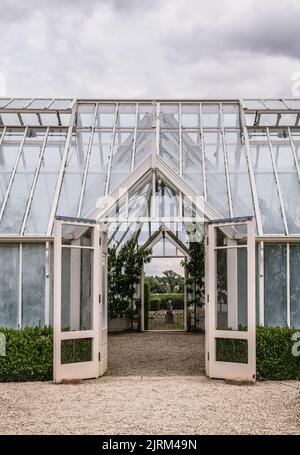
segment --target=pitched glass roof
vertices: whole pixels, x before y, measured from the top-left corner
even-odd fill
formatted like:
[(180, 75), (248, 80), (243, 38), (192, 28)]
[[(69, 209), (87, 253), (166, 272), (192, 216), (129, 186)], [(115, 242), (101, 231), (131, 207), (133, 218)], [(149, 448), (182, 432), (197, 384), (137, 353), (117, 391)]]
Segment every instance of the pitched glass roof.
[(258, 99), (206, 101), (174, 100), (148, 101), (45, 99), (18, 99), (0, 98), (0, 235), (51, 235), (54, 215), (87, 217), (102, 198), (112, 193), (149, 155), (156, 153), (185, 182), (223, 217), (255, 215), (259, 235), (300, 235), (300, 123), (300, 99)]

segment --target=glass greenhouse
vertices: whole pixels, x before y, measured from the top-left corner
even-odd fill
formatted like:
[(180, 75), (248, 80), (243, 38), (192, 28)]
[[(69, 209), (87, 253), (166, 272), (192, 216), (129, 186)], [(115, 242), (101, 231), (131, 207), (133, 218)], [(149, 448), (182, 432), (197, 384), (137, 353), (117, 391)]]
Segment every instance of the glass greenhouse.
[[(300, 327), (300, 284), (298, 273), (300, 264), (300, 99), (258, 99), (197, 101), (185, 100), (156, 100), (14, 99), (0, 98), (0, 327), (50, 326), (53, 321), (53, 276), (55, 272), (53, 249), (55, 220), (97, 220), (106, 232), (108, 245), (121, 245), (135, 234), (139, 245), (147, 244), (159, 231), (168, 232), (172, 242), (162, 235), (154, 247), (156, 257), (181, 257), (189, 243), (204, 235), (206, 220), (255, 220), (255, 241), (256, 271), (253, 286), (256, 291), (256, 320), (260, 325)], [(241, 260), (239, 273), (243, 273)]]

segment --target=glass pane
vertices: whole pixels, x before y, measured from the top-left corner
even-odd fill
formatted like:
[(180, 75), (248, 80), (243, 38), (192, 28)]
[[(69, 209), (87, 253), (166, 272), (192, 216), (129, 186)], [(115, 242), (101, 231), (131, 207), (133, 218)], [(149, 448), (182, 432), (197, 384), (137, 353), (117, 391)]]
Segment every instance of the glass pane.
[(228, 161), (228, 168), (230, 179), (232, 202), (234, 215), (236, 217), (253, 215), (254, 213), (251, 188), (247, 160), (245, 154), (245, 150), (241, 142), (240, 136), (240, 132), (230, 132), (226, 131), (225, 136), (226, 146)]
[(231, 363), (235, 363), (248, 364), (248, 340), (230, 339), (216, 339), (216, 361), (221, 362)]
[(160, 106), (160, 110), (161, 128), (164, 129), (179, 129), (179, 105), (177, 104), (173, 104), (169, 103), (171, 104), (161, 104)]
[(61, 323), (62, 331), (68, 331), (91, 330), (93, 327), (93, 284), (92, 279), (93, 255), (93, 251), (88, 249), (72, 248), (66, 248), (62, 247), (62, 267), (61, 278), (62, 292)]
[(179, 152), (180, 144), (179, 135), (179, 131), (169, 132), (165, 132), (161, 131), (160, 136), (160, 156), (165, 160), (169, 167), (179, 172)]
[(66, 138), (66, 134), (63, 132), (58, 132), (54, 131), (49, 133), (49, 134), (43, 157), (31, 206), (28, 219), (25, 230), (25, 234), (46, 234), (51, 208), (59, 171)]
[(284, 227), (277, 187), (273, 170), (270, 152), (268, 145), (263, 144), (261, 145), (257, 144), (256, 146), (251, 146), (251, 150), (255, 175), (261, 215), (264, 233), (275, 234), (284, 234)]
[(195, 191), (199, 194), (203, 196), (204, 192), (203, 177), (203, 164), (202, 155), (201, 138), (200, 133), (188, 132), (190, 133), (182, 133), (182, 149), (183, 171), (183, 176)]
[(156, 123), (155, 114), (156, 110), (154, 104), (145, 104), (141, 103), (139, 104), (138, 113), (138, 120), (137, 124), (138, 128), (143, 129), (155, 127), (155, 121)]
[(227, 128), (238, 128), (240, 127), (239, 116), (239, 105), (234, 105), (224, 104), (222, 105), (223, 113), (223, 117), (224, 127)]
[(129, 174), (131, 170), (133, 148), (134, 134), (129, 132), (116, 132), (113, 153), (111, 172), (110, 184), (109, 188), (109, 192), (111, 192), (121, 184), (126, 178)]
[(134, 163), (134, 167), (137, 167), (146, 157), (150, 155), (153, 149), (155, 149), (155, 133), (151, 131), (137, 131), (136, 144), (135, 156)]
[(247, 292), (248, 288), (247, 279), (247, 248), (240, 249), (232, 248), (233, 249), (216, 250), (216, 260), (217, 270), (216, 283), (217, 287), (216, 327), (219, 330), (236, 330), (243, 331), (247, 330), (248, 323), (247, 308)]
[(264, 300), (265, 314), (265, 325), (272, 327), (281, 327), (287, 325), (287, 289), (286, 262), (287, 254), (285, 245), (265, 245), (264, 253), (265, 267), (264, 294), (265, 302)]
[(65, 109), (70, 108), (70, 107), (72, 100), (73, 99), (56, 99), (49, 107), (49, 109)]
[(202, 104), (202, 126), (205, 128), (220, 128), (221, 126), (221, 118), (220, 113), (219, 104)]
[(115, 119), (116, 104), (99, 104), (98, 108), (97, 117), (96, 127), (99, 128), (105, 128), (112, 129), (114, 125)]
[(94, 104), (81, 104), (78, 106), (77, 119), (77, 126), (78, 128), (83, 127), (81, 128), (88, 127), (92, 127), (93, 125), (94, 118), (96, 105)]
[(0, 147), (0, 204), (2, 204), (7, 188), (8, 183), (11, 175), (11, 172), (15, 163), (19, 148), (25, 132), (21, 130), (17, 131), (11, 131), (6, 133), (4, 137), (2, 145)]
[(23, 293), (22, 300), (23, 298), (22, 311), (22, 326), (40, 327), (44, 326), (45, 322), (45, 247), (43, 244), (37, 245), (32, 245), (23, 245), (22, 249), (23, 267), (22, 287)]
[(208, 197), (208, 202), (225, 218), (229, 216), (228, 195), (225, 171), (222, 137), (221, 133), (213, 132), (205, 132), (204, 135), (205, 146), (206, 166), (207, 189)]
[(25, 211), (39, 159), (42, 150), (45, 131), (32, 131), (26, 139), (18, 165), (16, 174), (13, 182), (0, 227), (0, 232), (10, 234), (18, 234), (20, 231)]
[[(61, 190), (59, 202), (57, 210), (57, 215), (67, 216), (71, 217), (77, 216), (78, 207), (81, 189), (88, 146), (91, 132), (81, 132), (77, 131), (77, 133), (73, 134), (68, 156), (66, 167)], [(63, 153), (64, 141), (59, 146), (59, 147)]]
[(83, 225), (62, 224), (62, 234), (61, 232), (62, 239), (62, 245), (78, 246), (82, 246), (86, 247), (93, 246), (93, 228)]
[(67, 340), (62, 340), (61, 345), (61, 364), (67, 364), (85, 362), (92, 361), (92, 352), (93, 340), (88, 338), (81, 339)]
[(290, 234), (298, 234), (300, 231), (300, 213), (299, 209), (300, 193), (300, 186), (299, 177), (296, 168), (293, 153), (290, 144), (273, 144), (273, 153), (277, 168), (282, 195), (288, 226)]
[(91, 211), (95, 208), (99, 199), (105, 195), (106, 182), (111, 145), (112, 141), (112, 133), (96, 131), (94, 134), (87, 177), (82, 207), (81, 216), (88, 216)]
[(181, 111), (181, 118), (182, 126), (183, 128), (200, 129), (200, 108), (199, 104), (182, 104)]
[(19, 245), (9, 245), (1, 244), (0, 247), (0, 327), (17, 328), (18, 326), (19, 288)]
[(291, 290), (290, 288), (291, 294), (291, 326), (298, 329), (300, 328), (300, 282), (299, 278), (300, 262), (300, 245), (290, 245), (290, 284)]
[(28, 107), (28, 109), (44, 109), (50, 104), (51, 100), (52, 99), (35, 99)]
[(136, 121), (136, 104), (131, 103), (133, 104), (119, 104), (117, 123), (117, 128), (134, 128)]

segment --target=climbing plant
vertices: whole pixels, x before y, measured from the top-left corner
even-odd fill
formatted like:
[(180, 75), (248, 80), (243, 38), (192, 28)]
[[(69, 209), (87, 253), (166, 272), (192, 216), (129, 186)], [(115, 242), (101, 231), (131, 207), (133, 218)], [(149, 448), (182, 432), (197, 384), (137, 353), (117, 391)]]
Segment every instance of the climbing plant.
[(144, 250), (139, 248), (134, 237), (133, 237), (118, 249), (114, 246), (108, 249), (108, 308), (110, 318), (122, 317), (129, 316), (132, 326), (134, 316), (137, 310), (134, 304), (134, 299), (137, 285), (140, 281), (141, 275), (141, 271), (143, 264), (150, 262), (152, 252), (149, 248)]
[(193, 242), (189, 244), (189, 258), (182, 261), (182, 265), (185, 269), (187, 273), (187, 282), (186, 280), (187, 291), (190, 296), (189, 303), (194, 306), (194, 329), (196, 329), (196, 315), (197, 307), (202, 307), (205, 302), (205, 241), (204, 236), (201, 241), (197, 242)]

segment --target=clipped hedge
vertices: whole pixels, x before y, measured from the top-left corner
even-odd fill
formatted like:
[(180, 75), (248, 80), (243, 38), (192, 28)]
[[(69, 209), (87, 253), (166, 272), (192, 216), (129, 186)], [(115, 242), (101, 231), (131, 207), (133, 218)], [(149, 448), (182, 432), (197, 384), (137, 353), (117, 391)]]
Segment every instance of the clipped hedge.
[(295, 342), (292, 339), (293, 334), (300, 332), (300, 330), (295, 330), (288, 328), (276, 328), (258, 327), (256, 341), (257, 365), (258, 379), (279, 380), (296, 380), (300, 379), (300, 357), (295, 357), (292, 353), (292, 349)]
[(26, 328), (19, 330), (9, 329), (5, 328), (0, 330), (6, 337), (6, 355), (0, 358), (0, 381), (4, 382), (39, 381), (52, 380), (53, 375), (52, 371), (53, 355), (52, 356), (53, 345), (52, 328)]
[[(6, 338), (6, 356), (0, 358), (0, 382), (39, 381), (52, 380), (53, 375), (52, 370), (53, 356), (52, 358), (53, 337), (51, 328), (25, 328), (21, 330), (7, 329), (0, 329)], [(300, 357), (293, 356), (292, 349), (295, 342), (292, 339), (292, 335), (300, 331), (287, 328), (274, 328), (258, 327), (256, 341), (258, 379), (279, 380), (300, 380)], [(219, 340), (218, 353), (218, 360), (231, 361), (233, 357), (245, 362), (245, 346), (235, 341), (230, 343)], [(73, 361), (78, 361), (77, 356), (84, 354), (89, 350), (85, 344), (85, 340), (81, 340), (83, 344), (78, 351), (68, 345), (62, 354), (66, 363)]]

